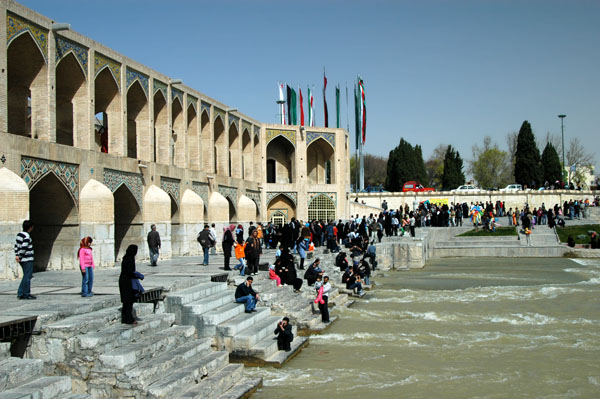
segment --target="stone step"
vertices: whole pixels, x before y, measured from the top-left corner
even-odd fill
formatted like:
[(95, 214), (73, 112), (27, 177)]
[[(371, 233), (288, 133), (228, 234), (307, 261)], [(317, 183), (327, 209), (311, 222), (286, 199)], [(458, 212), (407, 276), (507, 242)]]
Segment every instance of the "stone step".
[(10, 342), (0, 342), (0, 360), (7, 359), (5, 358), (10, 358), (11, 356), (10, 350), (11, 344)]
[(185, 317), (185, 313), (202, 314), (214, 309), (225, 304), (233, 302), (234, 296), (234, 291), (230, 290), (223, 290), (216, 293), (189, 303), (183, 306), (183, 310), (182, 311), (184, 315), (181, 317)]
[(304, 347), (308, 344), (308, 337), (296, 336), (296, 333), (290, 346), (291, 350), (289, 352), (277, 350), (277, 341), (275, 340), (275, 350), (270, 356), (266, 358), (265, 363), (268, 365), (273, 365), (278, 366), (282, 365), (287, 361), (293, 357)]
[(234, 302), (234, 298), (232, 296), (231, 302), (223, 305), (203, 314), (200, 317), (203, 325), (217, 325), (242, 313), (244, 313), (244, 304)]
[(23, 359), (15, 357), (10, 357), (0, 361), (0, 392), (16, 387), (35, 377), (43, 375), (43, 369), (44, 365), (42, 360), (38, 359)]
[(70, 377), (61, 377), (42, 377), (14, 388), (5, 391), (0, 394), (0, 399), (62, 399), (71, 393), (71, 381)]
[(167, 329), (160, 331), (141, 340), (124, 345), (112, 351), (99, 356), (101, 367), (95, 366), (98, 371), (123, 370), (145, 359), (164, 352), (194, 337), (195, 333), (195, 327), (191, 326), (174, 326)]
[(246, 313), (242, 311), (241, 313), (225, 321), (217, 326), (216, 330), (219, 335), (228, 337), (232, 337), (236, 335), (241, 331), (261, 321), (270, 316), (270, 309), (267, 307), (257, 307), (255, 313)]
[(114, 324), (103, 330), (96, 332), (91, 332), (76, 338), (78, 342), (78, 346), (80, 350), (89, 350), (101, 354), (109, 352), (113, 349), (130, 342), (139, 340), (150, 334), (154, 334), (157, 331), (170, 327), (175, 322), (175, 315), (168, 313), (162, 313), (160, 314), (152, 314), (144, 316), (137, 326), (125, 325), (120, 323)]
[(223, 352), (211, 351), (203, 356), (190, 362), (190, 364), (173, 372), (165, 377), (158, 380), (145, 389), (148, 398), (166, 398), (177, 397), (177, 394), (186, 390), (194, 383), (214, 374), (218, 370), (222, 369), (228, 365), (228, 352)]
[[(246, 358), (261, 360), (265, 363), (283, 364), (288, 357), (287, 355), (291, 355), (294, 350), (305, 344), (308, 338), (306, 337), (298, 336), (296, 328), (294, 325), (294, 339), (291, 344), (292, 351), (288, 352), (278, 350), (277, 344), (277, 340), (274, 334), (272, 334), (260, 340), (251, 348), (243, 352), (239, 351), (233, 352), (237, 357), (248, 357)], [(282, 352), (279, 357), (273, 357), (278, 352)]]
[(267, 336), (272, 337), (274, 336), (273, 332), (281, 318), (277, 316), (270, 316), (259, 321), (245, 329), (241, 330), (234, 334), (231, 335), (233, 336), (232, 345), (233, 351), (246, 350), (252, 347), (259, 341)]
[(89, 395), (85, 394), (78, 394), (74, 393), (72, 394), (71, 394), (61, 398), (62, 399), (89, 399), (93, 398)]
[(259, 388), (262, 384), (262, 378), (258, 377), (244, 377), (227, 391), (220, 395), (217, 399), (232, 399), (247, 398)]
[[(57, 338), (66, 339), (93, 331), (98, 331), (104, 329), (108, 325), (116, 323), (120, 323), (121, 317), (121, 306), (117, 307), (111, 307), (88, 313), (74, 315), (47, 325), (45, 331), (47, 338)], [(152, 314), (153, 308), (153, 304), (136, 304), (134, 307), (138, 316), (142, 317), (148, 314)]]
[(226, 283), (205, 282), (177, 292), (169, 293), (165, 300), (167, 309), (168, 309), (172, 306), (183, 305), (187, 304), (216, 293), (227, 289)]
[(117, 383), (120, 387), (124, 387), (128, 385), (136, 389), (141, 389), (150, 385), (161, 377), (166, 375), (170, 372), (188, 364), (198, 357), (200, 357), (207, 353), (215, 353), (211, 348), (211, 339), (207, 338), (203, 339), (193, 340), (184, 343), (168, 351), (165, 351), (149, 360), (138, 365), (136, 367), (117, 375)]
[(178, 398), (185, 399), (216, 398), (229, 390), (237, 383), (241, 381), (243, 374), (243, 365), (239, 364), (231, 364), (202, 380), (197, 384), (178, 396)]

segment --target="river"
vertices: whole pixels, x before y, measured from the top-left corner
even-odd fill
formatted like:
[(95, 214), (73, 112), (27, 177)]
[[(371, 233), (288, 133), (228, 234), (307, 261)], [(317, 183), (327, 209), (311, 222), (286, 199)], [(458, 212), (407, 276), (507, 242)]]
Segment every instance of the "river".
[(288, 398), (561, 398), (600, 398), (600, 260), (541, 259), (437, 259), (429, 262), (424, 269), (404, 272), (391, 271), (378, 275), (376, 289), (350, 308), (334, 311), (342, 317), (323, 334), (311, 337), (310, 345), (282, 368), (254, 368), (249, 373), (264, 377), (264, 387), (253, 395), (253, 399)]

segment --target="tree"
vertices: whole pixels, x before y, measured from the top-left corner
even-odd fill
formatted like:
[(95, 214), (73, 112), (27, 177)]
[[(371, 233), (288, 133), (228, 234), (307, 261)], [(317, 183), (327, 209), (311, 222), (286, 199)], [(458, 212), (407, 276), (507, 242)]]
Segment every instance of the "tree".
[[(387, 158), (366, 153), (363, 154), (364, 160), (364, 176), (365, 186), (375, 186), (384, 185), (386, 178)], [(351, 157), (350, 162), (351, 183), (356, 187), (356, 171), (358, 166), (355, 157)]]
[(407, 181), (424, 179), (427, 182), (427, 178), (421, 151), (420, 146), (414, 147), (402, 138), (401, 139), (399, 145), (392, 150), (389, 154), (387, 165), (386, 189), (390, 191), (401, 191), (403, 184)]
[(544, 181), (550, 183), (548, 184), (553, 184), (557, 181), (562, 181), (562, 169), (560, 160), (557, 152), (553, 144), (549, 140), (546, 145), (542, 154), (541, 161), (542, 170), (543, 170)]
[[(569, 145), (566, 152), (565, 159), (566, 164), (565, 167), (568, 168), (568, 182), (574, 181), (577, 183), (582, 183), (586, 180), (584, 175), (586, 171), (593, 171), (594, 155), (593, 153), (588, 153), (580, 142), (578, 138), (574, 138), (569, 141)], [(573, 165), (575, 165), (575, 172), (572, 172)]]
[(508, 152), (510, 159), (510, 175), (514, 177), (514, 171), (516, 156), (516, 151), (518, 139), (518, 132), (514, 131), (510, 133), (509, 133), (506, 138), (508, 148)]
[(444, 160), (448, 145), (444, 144), (439, 144), (433, 151), (432, 155), (429, 158), (425, 163), (425, 165), (429, 179), (427, 186), (435, 188), (439, 190), (442, 186), (442, 177), (444, 169)]
[(422, 153), (422, 149), (420, 145), (416, 145), (414, 149), (416, 164), (415, 162), (417, 180), (422, 184), (427, 184), (428, 180), (429, 180)]
[(455, 151), (451, 145), (449, 145), (446, 150), (443, 164), (442, 185), (442, 190), (449, 190), (457, 187), (465, 182), (465, 177), (463, 171), (463, 162), (458, 151)]
[(535, 187), (543, 182), (543, 176), (540, 165), (540, 157), (539, 150), (536, 144), (534, 135), (532, 131), (531, 126), (528, 121), (524, 121), (519, 132), (517, 142), (517, 147), (515, 157), (515, 169), (514, 174), (516, 182), (520, 184), (531, 188)]
[(502, 187), (512, 182), (511, 172), (510, 157), (509, 153), (500, 149), (496, 143), (492, 143), (491, 137), (485, 136), (482, 148), (477, 145), (472, 146), (473, 155), (473, 159), (470, 163), (469, 170), (481, 188), (495, 188)]

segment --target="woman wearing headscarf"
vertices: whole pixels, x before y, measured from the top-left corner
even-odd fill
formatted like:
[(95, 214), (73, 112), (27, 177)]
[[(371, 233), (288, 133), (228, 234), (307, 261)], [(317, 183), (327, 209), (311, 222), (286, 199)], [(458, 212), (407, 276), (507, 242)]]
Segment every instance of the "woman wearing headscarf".
[(122, 260), (121, 273), (119, 279), (119, 288), (122, 305), (122, 323), (136, 325), (137, 323), (133, 314), (133, 304), (135, 301), (135, 294), (132, 285), (132, 279), (136, 278), (135, 273), (136, 269), (135, 266), (135, 259), (138, 249), (137, 245), (129, 245)]
[(93, 296), (92, 288), (93, 284), (93, 270), (95, 266), (93, 258), (91, 245), (93, 241), (91, 237), (88, 236), (83, 238), (80, 242), (80, 248), (78, 251), (77, 256), (79, 259), (80, 267), (82, 275), (82, 286), (81, 297), (89, 297)]
[(234, 241), (233, 234), (233, 230), (234, 232), (236, 227), (234, 224), (230, 224), (228, 227), (224, 227), (224, 232), (222, 241), (222, 245), (224, 256), (224, 270), (231, 270), (230, 265), (231, 252)]

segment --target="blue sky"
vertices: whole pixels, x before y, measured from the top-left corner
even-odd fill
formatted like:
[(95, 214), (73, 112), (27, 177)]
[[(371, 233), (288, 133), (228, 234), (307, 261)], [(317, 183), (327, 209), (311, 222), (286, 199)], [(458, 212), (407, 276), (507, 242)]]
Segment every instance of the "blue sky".
[[(276, 123), (277, 80), (303, 87), (315, 85), (317, 125), (324, 123), (321, 98), (323, 66), (327, 69), (330, 124), (335, 122), (335, 100), (333, 86), (338, 83), (343, 87), (342, 122), (346, 125), (345, 82), (351, 91), (353, 82), (359, 72), (365, 80), (368, 112), (367, 152), (385, 156), (403, 137), (413, 144), (421, 144), (426, 158), (439, 143), (453, 144), (467, 160), (471, 158), (471, 146), (489, 135), (504, 148), (506, 134), (518, 130), (523, 120), (529, 120), (537, 137), (545, 137), (546, 133), (561, 134), (558, 114), (565, 113), (565, 141), (576, 135), (600, 160), (600, 0), (449, 1), (356, 1), (352, 0), (290, 1), (278, 0), (231, 1), (81, 0), (22, 0), (22, 4), (59, 22), (69, 22), (74, 30), (174, 78), (182, 78), (186, 84), (261, 121)], [(353, 133), (352, 114), (349, 122)]]

